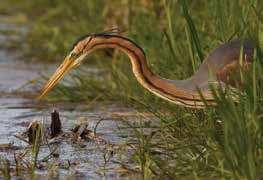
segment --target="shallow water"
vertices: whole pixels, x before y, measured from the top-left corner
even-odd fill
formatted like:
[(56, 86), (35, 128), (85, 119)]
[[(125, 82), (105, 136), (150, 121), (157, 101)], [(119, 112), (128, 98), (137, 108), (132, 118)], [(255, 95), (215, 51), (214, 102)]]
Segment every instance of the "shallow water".
[[(52, 165), (59, 163), (61, 164), (71, 162), (72, 165), (68, 168), (55, 168), (55, 173), (51, 176), (49, 168), (44, 168), (44, 170), (37, 170), (36, 174), (40, 179), (44, 179), (48, 177), (53, 177), (65, 178), (70, 176), (79, 179), (87, 179), (85, 178), (99, 179), (103, 178), (110, 179), (134, 179), (134, 175), (120, 170), (120, 165), (114, 161), (128, 162), (128, 156), (131, 154), (130, 149), (125, 149), (124, 157), (118, 148), (127, 141), (128, 134), (121, 130), (118, 126), (122, 126), (122, 122), (112, 117), (119, 112), (124, 113), (133, 111), (131, 109), (121, 108), (115, 105), (110, 105), (102, 108), (98, 106), (89, 111), (85, 110), (85, 105), (54, 105), (40, 104), (33, 99), (26, 98), (20, 94), (33, 94), (38, 91), (34, 83), (28, 85), (28, 82), (39, 78), (40, 74), (50, 71), (50, 67), (42, 64), (35, 64), (18, 61), (13, 52), (9, 52), (5, 49), (0, 49), (0, 139), (0, 145), (10, 143), (18, 148), (15, 150), (5, 150), (0, 152), (1, 156), (7, 158), (11, 161), (11, 165), (14, 165), (13, 153), (23, 152), (28, 146), (26, 143), (13, 136), (26, 130), (27, 125), (33, 120), (41, 120), (47, 127), (50, 122), (50, 113), (54, 107), (60, 112), (63, 127), (63, 131), (70, 131), (79, 118), (84, 119), (89, 123), (89, 129), (93, 130), (97, 123), (101, 118), (105, 119), (98, 125), (97, 132), (106, 143), (99, 143), (92, 141), (84, 142), (85, 146), (81, 147), (76, 143), (67, 141), (63, 141), (56, 143), (50, 147), (44, 146), (41, 147), (39, 158), (40, 159), (46, 156), (50, 153), (50, 148), (57, 148), (58, 158), (53, 158), (48, 162)], [(12, 25), (4, 24), (0, 22), (0, 29), (4, 30), (19, 28)], [(113, 149), (113, 154), (109, 161), (105, 165), (104, 155), (108, 153), (109, 149)], [(0, 35), (0, 43), (5, 43), (6, 37)]]

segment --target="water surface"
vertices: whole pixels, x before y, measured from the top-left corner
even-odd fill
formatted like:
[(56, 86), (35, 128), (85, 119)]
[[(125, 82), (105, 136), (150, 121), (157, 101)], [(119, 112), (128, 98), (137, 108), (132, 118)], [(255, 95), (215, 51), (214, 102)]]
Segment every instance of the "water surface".
[[(39, 160), (50, 154), (50, 149), (55, 149), (59, 157), (52, 158), (45, 164), (54, 165), (55, 173), (50, 175), (52, 167), (40, 169), (36, 170), (36, 176), (44, 179), (51, 176), (63, 178), (69, 177), (75, 177), (78, 179), (87, 179), (85, 178), (99, 179), (103, 178), (110, 179), (131, 179), (135, 177), (133, 173), (131, 174), (121, 168), (120, 164), (115, 162), (129, 163), (129, 156), (133, 151), (125, 146), (128, 137), (128, 133), (119, 128), (124, 125), (115, 114), (130, 114), (133, 110), (126, 108), (121, 108), (115, 104), (102, 107), (98, 106), (93, 108), (92, 111), (88, 111), (84, 104), (50, 105), (38, 102), (32, 98), (27, 98), (34, 96), (39, 89), (35, 84), (30, 82), (35, 82), (41, 75), (46, 73), (51, 70), (55, 70), (53, 65), (46, 65), (39, 63), (30, 63), (26, 61), (22, 61), (16, 56), (16, 52), (1, 48), (0, 52), (0, 145), (10, 143), (16, 148), (13, 150), (1, 150), (0, 155), (10, 160), (12, 166), (14, 163), (14, 153), (20, 153), (24, 151), (28, 148), (28, 144), (22, 141), (17, 139), (14, 135), (25, 131), (29, 123), (35, 120), (42, 121), (47, 128), (50, 122), (50, 114), (55, 107), (60, 113), (63, 127), (63, 131), (68, 132), (75, 126), (79, 119), (85, 119), (89, 125), (89, 129), (93, 130), (99, 120), (104, 119), (98, 126), (97, 131), (98, 135), (104, 140), (104, 144), (92, 140), (83, 142), (81, 146), (78, 143), (65, 140), (53, 144), (49, 147), (45, 145), (41, 147)], [(13, 25), (5, 24), (0, 22), (0, 30), (19, 30), (19, 28)], [(6, 43), (9, 39), (5, 36), (0, 34), (0, 43)], [(105, 156), (110, 157), (105, 164)], [(63, 164), (67, 167), (63, 169)], [(70, 167), (66, 164), (71, 163)], [(46, 163), (38, 162), (44, 164)]]

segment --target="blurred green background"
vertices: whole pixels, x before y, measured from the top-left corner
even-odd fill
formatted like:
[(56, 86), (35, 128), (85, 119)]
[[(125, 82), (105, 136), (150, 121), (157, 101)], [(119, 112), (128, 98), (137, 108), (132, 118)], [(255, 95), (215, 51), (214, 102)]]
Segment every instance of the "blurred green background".
[[(11, 16), (10, 21), (26, 25), (27, 29), (27, 33), (18, 42), (14, 42), (11, 46), (15, 46), (22, 51), (27, 60), (48, 61), (48, 62), (61, 61), (67, 54), (76, 40), (83, 35), (118, 27), (125, 30), (124, 36), (131, 38), (141, 46), (146, 52), (149, 64), (153, 71), (165, 77), (172, 79), (179, 79), (191, 76), (208, 53), (222, 43), (237, 38), (248, 38), (253, 39), (259, 44), (263, 42), (262, 11), (262, 2), (255, 0), (235, 0), (231, 1), (225, 0), (216, 1), (154, 0), (117, 0), (113, 1), (101, 0), (92, 1), (80, 0), (77, 2), (69, 0), (22, 0), (10, 0), (1, 2), (0, 11)], [(113, 72), (113, 75), (105, 76), (105, 88), (111, 91), (110, 97), (120, 96), (124, 97), (135, 96), (145, 93), (140, 86), (138, 90), (137, 83), (134, 78), (126, 77), (126, 72), (130, 72), (130, 67), (126, 57), (116, 51), (109, 53), (95, 53), (88, 63)], [(68, 99), (75, 100), (79, 100), (80, 94), (72, 95)], [(80, 98), (94, 97), (94, 94), (86, 94)], [(95, 60), (100, 58), (107, 59), (117, 59), (114, 61), (102, 60)], [(124, 92), (120, 89), (125, 89), (124, 94), (120, 93), (116, 94), (113, 92)], [(136, 89), (130, 88), (131, 84), (135, 84)], [(88, 80), (94, 82), (94, 76)], [(94, 85), (97, 90), (104, 90)], [(78, 76), (83, 80), (83, 75)], [(121, 83), (123, 88), (118, 88)], [(95, 83), (89, 82), (90, 86)], [(65, 98), (68, 96), (64, 93)]]

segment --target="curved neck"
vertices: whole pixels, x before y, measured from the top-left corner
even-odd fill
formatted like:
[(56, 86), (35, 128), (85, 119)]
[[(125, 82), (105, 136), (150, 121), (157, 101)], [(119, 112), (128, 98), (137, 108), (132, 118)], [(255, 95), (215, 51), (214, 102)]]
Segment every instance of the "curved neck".
[(185, 89), (180, 85), (182, 83), (176, 83), (176, 81), (168, 80), (160, 77), (154, 74), (148, 67), (145, 54), (141, 48), (137, 44), (130, 40), (126, 38), (120, 36), (114, 35), (101, 35), (93, 38), (93, 39), (88, 49), (84, 50), (88, 54), (93, 51), (98, 49), (107, 48), (115, 48), (119, 49), (128, 55), (132, 65), (132, 69), (135, 76), (139, 83), (145, 88), (151, 92), (162, 98), (172, 102), (178, 104), (189, 107), (198, 108), (203, 108), (204, 104), (198, 92), (190, 92)]

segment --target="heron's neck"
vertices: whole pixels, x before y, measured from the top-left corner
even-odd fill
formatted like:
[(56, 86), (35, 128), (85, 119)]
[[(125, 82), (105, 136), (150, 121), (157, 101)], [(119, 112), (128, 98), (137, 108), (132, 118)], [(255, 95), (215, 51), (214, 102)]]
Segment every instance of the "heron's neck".
[(185, 91), (181, 85), (181, 83), (176, 84), (176, 81), (168, 80), (160, 77), (154, 74), (149, 68), (147, 64), (146, 57), (143, 51), (140, 47), (130, 40), (126, 38), (120, 36), (112, 35), (107, 35), (104, 37), (98, 37), (95, 39), (91, 49), (87, 50), (90, 52), (96, 49), (109, 48), (115, 48), (119, 49), (128, 55), (132, 65), (132, 69), (135, 76), (138, 81), (142, 86), (158, 96), (162, 98), (178, 104), (181, 104), (185, 106), (197, 106), (192, 102), (203, 104), (200, 99), (199, 93), (193, 93)]

